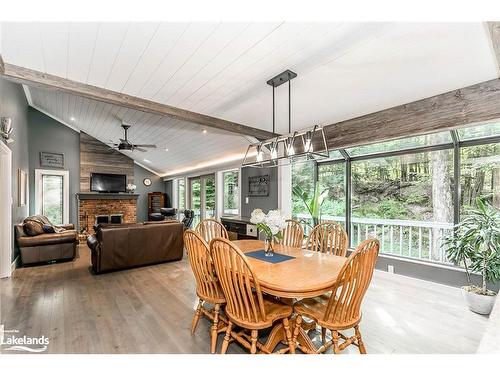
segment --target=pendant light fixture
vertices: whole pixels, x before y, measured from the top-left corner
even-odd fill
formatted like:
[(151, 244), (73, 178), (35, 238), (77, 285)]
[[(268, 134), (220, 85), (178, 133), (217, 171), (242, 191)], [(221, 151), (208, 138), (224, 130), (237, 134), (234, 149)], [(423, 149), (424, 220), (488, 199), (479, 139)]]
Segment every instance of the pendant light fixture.
[[(288, 134), (284, 135), (278, 135), (270, 139), (249, 145), (242, 166), (265, 167), (279, 166), (278, 160), (285, 159), (289, 160), (298, 158), (307, 159), (324, 159), (329, 157), (329, 151), (324, 132), (321, 126), (315, 125), (312, 129), (308, 129), (301, 131), (294, 131), (292, 134), (291, 125), (291, 80), (298, 76), (290, 70), (286, 70), (266, 82), (273, 88), (272, 97), (273, 102), (272, 123), (272, 130), (275, 135), (275, 88), (287, 82), (288, 82)], [(302, 144), (297, 145), (296, 141), (300, 138)]]

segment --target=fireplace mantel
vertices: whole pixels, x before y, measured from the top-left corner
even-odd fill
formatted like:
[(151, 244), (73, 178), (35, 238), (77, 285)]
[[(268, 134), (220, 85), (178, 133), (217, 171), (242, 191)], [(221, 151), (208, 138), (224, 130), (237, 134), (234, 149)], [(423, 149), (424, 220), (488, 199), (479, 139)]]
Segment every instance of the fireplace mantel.
[(123, 199), (137, 200), (140, 194), (126, 193), (101, 193), (85, 192), (82, 193), (76, 193), (77, 199), (81, 201), (82, 200), (125, 200)]

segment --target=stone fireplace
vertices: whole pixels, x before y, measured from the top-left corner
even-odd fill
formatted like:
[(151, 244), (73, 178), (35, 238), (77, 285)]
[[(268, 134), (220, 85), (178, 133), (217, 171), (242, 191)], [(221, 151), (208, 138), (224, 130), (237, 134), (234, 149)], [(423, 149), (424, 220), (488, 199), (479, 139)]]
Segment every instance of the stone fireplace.
[(137, 223), (137, 202), (138, 194), (129, 194), (121, 193), (117, 194), (97, 193), (77, 193), (78, 202), (79, 222), (78, 223), (80, 230), (84, 230), (89, 234), (93, 232), (93, 226), (98, 223)]

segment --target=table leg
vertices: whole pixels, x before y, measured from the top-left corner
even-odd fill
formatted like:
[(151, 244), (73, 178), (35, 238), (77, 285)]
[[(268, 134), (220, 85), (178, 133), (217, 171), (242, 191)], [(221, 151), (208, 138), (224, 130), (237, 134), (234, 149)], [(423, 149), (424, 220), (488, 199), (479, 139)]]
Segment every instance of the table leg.
[[(270, 333), (268, 338), (264, 346), (270, 352), (274, 352), (277, 345), (281, 342), (286, 342), (287, 340), (285, 332), (282, 324), (279, 324), (274, 327)], [(297, 340), (300, 345), (299, 349), (304, 351), (316, 352), (314, 345), (301, 324), (301, 326)], [(290, 328), (293, 334), (295, 327), (295, 318), (290, 319)], [(289, 350), (284, 350), (285, 352)]]

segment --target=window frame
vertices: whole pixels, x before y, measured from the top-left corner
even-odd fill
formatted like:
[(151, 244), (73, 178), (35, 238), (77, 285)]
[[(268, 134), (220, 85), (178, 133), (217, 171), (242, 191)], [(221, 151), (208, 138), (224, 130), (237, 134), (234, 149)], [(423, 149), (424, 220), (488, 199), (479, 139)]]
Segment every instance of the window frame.
[(63, 213), (62, 217), (63, 221), (61, 224), (69, 224), (69, 209), (70, 211), (69, 202), (69, 170), (59, 170), (35, 169), (35, 214), (42, 214), (43, 200), (43, 176), (47, 175), (52, 176), (63, 176)]

